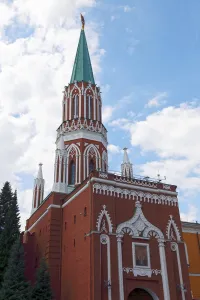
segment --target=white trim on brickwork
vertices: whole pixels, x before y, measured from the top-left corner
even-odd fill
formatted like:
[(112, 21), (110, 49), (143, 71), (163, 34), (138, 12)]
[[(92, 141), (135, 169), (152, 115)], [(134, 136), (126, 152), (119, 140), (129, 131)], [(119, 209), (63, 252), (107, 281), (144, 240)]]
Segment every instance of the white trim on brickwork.
[(175, 252), (176, 252), (177, 258), (178, 268), (179, 274), (180, 286), (181, 290), (182, 300), (185, 300), (185, 293), (183, 279), (182, 272), (181, 263), (179, 249), (178, 244), (174, 242), (172, 242), (171, 245), (171, 250)]
[(105, 234), (101, 234), (100, 237), (100, 241), (102, 245), (107, 245), (107, 283), (108, 287), (107, 285), (108, 291), (108, 300), (112, 300), (111, 287), (112, 282), (111, 281), (111, 261), (110, 244), (110, 238), (109, 236)]
[[(179, 242), (181, 241), (181, 237), (180, 232), (177, 225), (176, 224), (174, 220), (172, 215), (170, 215), (170, 218), (167, 225), (166, 231), (166, 235), (168, 240), (174, 240), (172, 239), (179, 241)], [(174, 229), (176, 236), (175, 238), (173, 235), (173, 229)]]
[(129, 234), (132, 238), (137, 239), (142, 237), (149, 238), (153, 236), (158, 240), (161, 268), (162, 279), (164, 296), (164, 300), (170, 300), (170, 296), (168, 278), (166, 259), (165, 253), (164, 236), (161, 230), (149, 222), (145, 217), (141, 208), (142, 206), (138, 200), (135, 205), (136, 206), (136, 210), (134, 213), (133, 217), (129, 220), (118, 225), (116, 232), (117, 241), (118, 257), (118, 264), (119, 286), (119, 299), (124, 300), (124, 287), (123, 278), (122, 255), (122, 247), (121, 245), (124, 234)]
[(97, 224), (96, 222), (97, 226), (96, 224), (97, 229), (100, 233), (101, 230), (101, 232), (105, 231), (106, 233), (106, 228), (102, 223), (102, 229), (101, 226), (102, 220), (105, 215), (108, 225), (109, 234), (110, 233), (112, 233), (113, 227), (112, 221), (108, 212), (106, 209), (106, 205), (103, 205), (103, 210), (101, 210), (97, 219)]
[(80, 130), (76, 131), (67, 132), (67, 134), (63, 133), (63, 137), (65, 142), (71, 142), (73, 139), (74, 143), (76, 139), (87, 139), (91, 140), (95, 142), (99, 142), (103, 144), (106, 149), (107, 147), (107, 142), (103, 136), (100, 132), (97, 132), (87, 131), (83, 129), (78, 129)]
[[(136, 196), (137, 201), (139, 196), (141, 202), (146, 202), (158, 204), (176, 206), (178, 202), (176, 197), (167, 196), (141, 192), (139, 192), (132, 190), (118, 188), (111, 185), (108, 185), (96, 183), (93, 186), (93, 192), (97, 194), (100, 194), (108, 196), (115, 196), (118, 198), (122, 198), (134, 200)], [(134, 187), (130, 186), (128, 187), (134, 189), (132, 188)], [(91, 181), (94, 181), (93, 177)], [(135, 187), (133, 188), (137, 190)], [(139, 189), (141, 190), (141, 186)]]
[(89, 180), (82, 189), (81, 189), (70, 198), (69, 199), (68, 201), (61, 206), (57, 205), (51, 204), (47, 209), (39, 218), (26, 232), (31, 230), (33, 229), (35, 225), (37, 225), (40, 220), (47, 214), (49, 209), (52, 208), (64, 208), (66, 206), (75, 198), (89, 186)]
[(143, 186), (138, 186), (136, 185), (123, 183), (114, 181), (115, 180), (110, 180), (94, 177), (93, 176), (92, 181), (93, 181), (106, 184), (117, 186), (124, 188), (127, 188), (135, 190), (150, 192), (156, 193), (158, 194), (162, 194), (164, 191), (165, 195), (168, 195), (175, 196), (176, 201), (178, 202), (177, 196), (177, 192), (175, 192), (163, 190), (158, 189), (150, 188)]
[(31, 227), (26, 231), (25, 232), (25, 233), (32, 230), (39, 222), (44, 216), (48, 213), (49, 209), (54, 208), (61, 208), (61, 206), (57, 205), (51, 204), (46, 210), (38, 219), (32, 226), (31, 224)]

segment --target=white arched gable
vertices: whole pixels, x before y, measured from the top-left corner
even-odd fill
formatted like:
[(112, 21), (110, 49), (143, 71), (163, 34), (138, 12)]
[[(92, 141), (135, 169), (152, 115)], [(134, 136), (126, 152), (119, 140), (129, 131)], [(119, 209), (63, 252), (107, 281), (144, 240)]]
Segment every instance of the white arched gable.
[(101, 168), (101, 159), (99, 151), (95, 145), (91, 144), (89, 144), (84, 151), (84, 169), (85, 179), (88, 176), (89, 172), (89, 157), (90, 151), (93, 151), (94, 153), (95, 158), (96, 156), (96, 168), (97, 170)]
[[(73, 149), (74, 151), (74, 157), (76, 161), (76, 184), (80, 183), (81, 177), (80, 178), (81, 174), (81, 171), (80, 173), (81, 167), (81, 155), (80, 150), (78, 146), (74, 144), (71, 144), (67, 149), (67, 167), (69, 164), (70, 153)], [(67, 173), (66, 175), (68, 181), (68, 167), (67, 169)]]
[(80, 154), (80, 150), (78, 146), (74, 144), (71, 144), (67, 149), (67, 156), (69, 159), (69, 155), (72, 149), (74, 149), (74, 150), (76, 154), (76, 156), (79, 156)]
[(84, 91), (85, 96), (87, 92), (89, 89), (92, 93), (92, 96), (95, 96), (95, 92), (90, 84), (89, 84), (85, 90)]
[(107, 210), (106, 209), (106, 205), (103, 205), (103, 211), (102, 209), (97, 219), (97, 223), (96, 223), (97, 225), (96, 226), (98, 231), (101, 232), (105, 231), (106, 233), (106, 228), (105, 224), (102, 223), (104, 222), (102, 222), (104, 215), (108, 224), (109, 233), (112, 233), (113, 229), (112, 221), (111, 220), (110, 215), (109, 215)]
[(145, 217), (142, 211), (142, 206), (141, 204), (138, 200), (135, 205), (136, 209), (135, 213), (131, 219), (119, 225), (118, 226), (116, 231), (117, 235), (122, 237), (125, 233), (127, 233), (133, 237), (141, 237), (148, 238), (152, 236), (156, 236), (155, 237), (160, 239), (164, 239), (164, 236), (161, 230), (155, 226), (150, 223)]
[[(176, 224), (174, 220), (172, 215), (170, 215), (170, 218), (167, 225), (166, 234), (168, 240), (174, 240), (181, 241), (181, 237), (180, 232), (177, 225)], [(173, 228), (176, 235), (176, 237), (174, 237), (173, 230)]]
[(71, 91), (70, 92), (69, 110), (69, 118), (72, 119), (73, 119), (74, 116), (71, 116), (72, 100), (72, 94), (75, 89), (79, 90), (78, 91), (79, 101), (78, 99), (79, 103), (79, 111), (78, 113), (80, 117), (81, 109), (81, 90), (76, 83), (75, 83)]
[(70, 92), (70, 97), (71, 97), (74, 90), (77, 89), (78, 89), (79, 93), (80, 94), (81, 94), (81, 90), (77, 84), (74, 84), (74, 85), (71, 91)]

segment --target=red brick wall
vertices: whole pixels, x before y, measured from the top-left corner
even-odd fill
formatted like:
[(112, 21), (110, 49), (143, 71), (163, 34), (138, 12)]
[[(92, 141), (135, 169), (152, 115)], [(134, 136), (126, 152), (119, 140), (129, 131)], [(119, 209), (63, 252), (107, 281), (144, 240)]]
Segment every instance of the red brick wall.
[[(110, 215), (113, 225), (113, 235), (110, 235), (111, 263), (112, 295), (112, 299), (119, 299), (118, 265), (117, 254), (117, 242), (115, 234), (117, 226), (121, 223), (128, 220), (133, 217), (135, 206), (135, 201), (118, 197), (97, 194), (93, 193), (93, 187), (92, 183), (87, 185), (88, 178), (84, 183), (63, 200), (64, 195), (56, 193), (52, 193), (46, 201), (33, 215), (27, 222), (27, 226), (31, 226), (45, 211), (49, 204), (58, 204), (67, 203), (63, 209), (55, 208), (51, 208), (45, 216), (32, 228), (30, 233), (26, 237), (26, 250), (30, 260), (27, 264), (28, 272), (28, 277), (31, 278), (33, 268), (35, 271), (35, 260), (45, 255), (49, 264), (53, 289), (55, 296), (55, 300), (77, 300), (81, 299), (88, 300), (108, 300), (108, 290), (104, 285), (104, 280), (107, 280), (107, 246), (100, 243), (100, 233), (98, 233), (96, 225), (99, 214), (102, 209), (102, 205), (106, 205), (106, 209)], [(180, 219), (178, 207), (160, 204), (141, 202), (143, 212), (148, 221), (159, 228), (166, 237), (166, 231), (169, 215), (172, 215), (180, 231), (181, 231)], [(139, 287), (147, 288), (156, 293), (160, 300), (164, 299), (161, 275), (154, 275), (150, 278), (146, 277), (139, 277), (135, 278), (132, 273), (127, 274), (123, 272), (125, 300), (133, 289)], [(177, 300), (181, 299), (177, 286), (179, 282), (179, 278), (176, 253), (171, 251), (171, 242), (166, 242), (166, 254), (171, 300)], [(123, 259), (123, 267), (133, 267), (132, 254), (132, 243), (134, 240), (129, 236), (125, 234), (122, 245)], [(151, 268), (161, 270), (159, 255), (158, 242), (154, 237), (150, 241), (142, 240), (141, 241), (150, 243)], [(185, 254), (184, 249), (184, 244), (179, 244), (179, 248), (183, 275), (183, 280), (188, 290), (190, 290)], [(186, 300), (191, 300), (189, 291), (186, 295)], [(70, 202), (71, 197), (77, 193), (81, 192)], [(84, 208), (87, 208), (87, 215), (84, 217)], [(76, 221), (74, 225), (74, 216), (76, 216)], [(79, 191), (84, 187), (83, 191)]]

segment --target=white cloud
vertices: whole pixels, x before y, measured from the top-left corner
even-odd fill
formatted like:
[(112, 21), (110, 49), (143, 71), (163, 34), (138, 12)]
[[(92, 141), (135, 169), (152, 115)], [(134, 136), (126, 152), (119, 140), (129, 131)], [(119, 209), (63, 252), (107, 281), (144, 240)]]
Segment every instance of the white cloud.
[(12, 18), (14, 12), (13, 11), (6, 3), (0, 2), (0, 9), (1, 13), (0, 22), (0, 32), (1, 30), (5, 25), (9, 24)]
[(128, 117), (134, 118), (136, 115), (137, 114), (133, 111), (129, 111), (127, 114)]
[(199, 220), (198, 215), (198, 211), (197, 207), (196, 207), (193, 205), (189, 204), (188, 207), (188, 212), (186, 213), (180, 213), (181, 219), (183, 221), (191, 222), (195, 222)]
[[(14, 187), (18, 188), (19, 201), (22, 214), (22, 224), (29, 215), (31, 209), (32, 193), (29, 185), (27, 190), (21, 182), (20, 173), (29, 176), (36, 174), (40, 160), (44, 164), (43, 169), (46, 193), (51, 189), (53, 182), (54, 158), (56, 130), (61, 122), (62, 92), (64, 85), (68, 84), (70, 77), (80, 32), (80, 22), (79, 11), (91, 6), (96, 2), (92, 0), (80, 0), (72, 1), (68, 0), (60, 1), (52, 0), (48, 1), (30, 0), (25, 1), (17, 0), (11, 5), (6, 7), (9, 11), (0, 24), (0, 37), (4, 32), (5, 26), (11, 24), (15, 19), (24, 21), (25, 28), (32, 24), (33, 28), (33, 34), (26, 38), (21, 38), (8, 42), (5, 37), (0, 40), (0, 119), (0, 138), (3, 142), (0, 149), (0, 162), (1, 168), (0, 181), (1, 185), (7, 180), (11, 181)], [(99, 33), (97, 24), (87, 24), (86, 18), (86, 32), (94, 71), (97, 75), (100, 70), (100, 60), (105, 51), (99, 47)]]
[(123, 6), (124, 13), (125, 12), (127, 12), (125, 13), (130, 12), (135, 9), (135, 7), (131, 7), (127, 5)]
[(109, 92), (111, 87), (109, 84), (107, 84), (102, 86), (101, 87), (101, 92), (104, 94)]
[(145, 107), (151, 108), (152, 107), (157, 107), (166, 103), (166, 100), (165, 100), (167, 96), (167, 93), (165, 92), (161, 92), (163, 93), (159, 93), (154, 97), (149, 100)]
[(111, 18), (111, 22), (112, 22), (120, 17), (117, 15), (112, 15)]
[(162, 177), (167, 176), (167, 182), (178, 185), (178, 186), (188, 198), (197, 195), (200, 191), (200, 141), (198, 138), (200, 130), (200, 106), (191, 105), (188, 103), (184, 103), (177, 107), (168, 107), (158, 112), (152, 114), (142, 121), (133, 122), (128, 119), (119, 119), (109, 122), (110, 126), (118, 127), (129, 132), (132, 146), (139, 146), (141, 150), (141, 154), (148, 158), (151, 153), (157, 156), (156, 158), (141, 165), (137, 167), (141, 174), (150, 176), (155, 178), (159, 170)]
[(120, 10), (121, 9), (126, 13), (133, 11), (135, 8), (136, 7), (132, 7), (128, 5), (123, 5), (125, 6), (119, 6)]
[(103, 106), (102, 115), (103, 123), (107, 123), (112, 117), (113, 113), (115, 109), (115, 107), (109, 106)]
[(108, 148), (108, 151), (112, 154), (116, 154), (120, 153), (121, 149), (120, 151), (120, 147), (112, 144), (109, 144), (107, 148)]
[(54, 0), (42, 0), (44, 1), (36, 0), (26, 0), (25, 2), (22, 0), (17, 0), (14, 2), (14, 6), (17, 12), (19, 19), (34, 26), (41, 26), (48, 27), (53, 25), (57, 27), (67, 23), (74, 24), (74, 17), (77, 11), (81, 8), (83, 9), (87, 7), (90, 7), (95, 4), (95, 0), (72, 0), (74, 1), (66, 0), (59, 0), (59, 2)]

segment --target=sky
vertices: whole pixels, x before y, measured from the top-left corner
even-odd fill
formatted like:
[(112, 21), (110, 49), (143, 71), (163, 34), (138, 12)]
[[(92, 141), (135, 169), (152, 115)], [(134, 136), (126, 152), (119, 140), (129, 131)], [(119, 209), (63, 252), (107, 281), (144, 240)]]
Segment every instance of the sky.
[(199, 84), (200, 72), (200, 4), (198, 0), (188, 1), (170, 0), (166, 1), (154, 0), (101, 0), (42, 0), (0, 0), (0, 138), (1, 142), (0, 153), (0, 187), (6, 181), (10, 181), (13, 187), (17, 189), (21, 214), (22, 230), (31, 210), (33, 182), (38, 170), (38, 164), (42, 161), (45, 184), (45, 196), (51, 191), (53, 182), (56, 130), (61, 123), (62, 115), (61, 111), (63, 87), (69, 83), (80, 32), (80, 12), (84, 14), (86, 21), (86, 34), (96, 82), (101, 87), (103, 103), (103, 120), (108, 132), (109, 169), (119, 171), (123, 156), (123, 148), (128, 146), (130, 159), (133, 165), (134, 174), (156, 178), (159, 173), (164, 182), (178, 185), (180, 211), (182, 220), (191, 221), (200, 221), (199, 213), (200, 173), (200, 96)]

